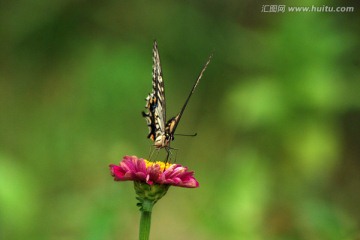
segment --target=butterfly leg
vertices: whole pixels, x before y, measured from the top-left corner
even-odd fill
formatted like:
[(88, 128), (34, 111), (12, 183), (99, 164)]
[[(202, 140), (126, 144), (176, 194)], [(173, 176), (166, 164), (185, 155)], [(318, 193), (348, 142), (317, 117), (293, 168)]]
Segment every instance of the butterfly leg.
[(166, 163), (172, 160), (173, 154), (171, 150), (175, 150), (176, 151), (174, 163), (176, 161), (177, 151), (178, 149), (170, 147), (171, 146), (169, 146), (165, 148), (167, 153), (166, 159), (165, 163), (166, 161)]
[(152, 161), (152, 159), (154, 155), (154, 154), (156, 151), (155, 158), (156, 159), (159, 153), (159, 150), (161, 149), (150, 147), (150, 150), (148, 160), (151, 161)]
[(150, 146), (148, 158), (148, 160), (150, 160), (153, 154), (154, 150), (151, 146)]
[(171, 148), (167, 147), (165, 148), (167, 153), (165, 163), (168, 163), (169, 161), (169, 157), (171, 153), (170, 149)]
[(150, 152), (149, 150), (148, 160), (151, 161), (151, 159), (156, 149), (151, 146), (150, 147)]

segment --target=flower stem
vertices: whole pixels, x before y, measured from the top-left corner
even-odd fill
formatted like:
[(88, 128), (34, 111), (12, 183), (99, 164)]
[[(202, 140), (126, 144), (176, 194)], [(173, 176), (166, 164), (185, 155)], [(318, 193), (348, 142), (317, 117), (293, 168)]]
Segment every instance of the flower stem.
[(153, 202), (148, 200), (144, 200), (143, 204), (142, 202), (141, 216), (140, 223), (139, 236), (139, 240), (149, 240), (150, 231), (151, 221), (151, 216), (153, 204)]

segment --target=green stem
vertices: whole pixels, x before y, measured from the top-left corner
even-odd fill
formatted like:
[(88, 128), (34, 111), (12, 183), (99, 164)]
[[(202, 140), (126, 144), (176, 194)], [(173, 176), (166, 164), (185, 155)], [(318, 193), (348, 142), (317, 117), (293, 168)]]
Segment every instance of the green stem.
[(140, 223), (139, 236), (139, 240), (149, 240), (150, 231), (151, 221), (151, 216), (153, 204), (153, 202), (146, 200), (142, 203), (141, 216)]

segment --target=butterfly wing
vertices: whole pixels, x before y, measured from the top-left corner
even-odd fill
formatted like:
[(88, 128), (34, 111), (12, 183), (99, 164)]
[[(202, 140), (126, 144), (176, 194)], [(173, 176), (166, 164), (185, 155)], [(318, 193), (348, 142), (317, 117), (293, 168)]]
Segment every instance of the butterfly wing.
[(147, 113), (144, 112), (142, 113), (146, 120), (149, 128), (149, 133), (148, 138), (155, 142), (155, 146), (159, 147), (163, 147), (165, 138), (166, 118), (166, 108), (165, 91), (162, 73), (160, 59), (156, 41), (154, 41), (153, 54), (153, 61), (152, 84), (152, 91), (146, 99), (147, 102), (145, 106)]
[(153, 86), (153, 92), (157, 100), (157, 104), (155, 108), (155, 112), (156, 116), (159, 118), (158, 125), (159, 123), (159, 128), (163, 134), (165, 130), (166, 114), (166, 108), (165, 91), (163, 78), (160, 60), (159, 54), (156, 41), (154, 41), (153, 56), (153, 78), (152, 82)]

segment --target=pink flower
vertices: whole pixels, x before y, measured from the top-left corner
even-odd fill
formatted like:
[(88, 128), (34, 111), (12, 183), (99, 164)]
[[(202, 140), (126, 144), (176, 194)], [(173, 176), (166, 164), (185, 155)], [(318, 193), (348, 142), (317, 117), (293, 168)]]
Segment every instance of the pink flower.
[(199, 186), (199, 184), (193, 176), (194, 172), (189, 172), (187, 167), (184, 167), (179, 164), (173, 164), (161, 162), (151, 162), (141, 158), (137, 158), (136, 156), (125, 156), (119, 165), (111, 164), (110, 167), (111, 173), (115, 181), (136, 181), (145, 182), (150, 185), (156, 184), (165, 185), (171, 185), (175, 186), (191, 188), (195, 188)]

